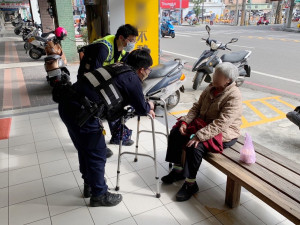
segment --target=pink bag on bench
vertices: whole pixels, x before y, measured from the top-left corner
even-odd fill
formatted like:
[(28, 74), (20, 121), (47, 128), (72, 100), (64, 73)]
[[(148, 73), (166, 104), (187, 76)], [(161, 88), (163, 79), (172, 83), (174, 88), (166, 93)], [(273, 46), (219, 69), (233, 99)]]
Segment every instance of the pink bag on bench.
[(245, 162), (243, 163), (251, 164), (255, 163), (256, 159), (256, 156), (252, 140), (251, 136), (247, 133), (246, 133), (244, 145), (240, 152), (240, 161)]

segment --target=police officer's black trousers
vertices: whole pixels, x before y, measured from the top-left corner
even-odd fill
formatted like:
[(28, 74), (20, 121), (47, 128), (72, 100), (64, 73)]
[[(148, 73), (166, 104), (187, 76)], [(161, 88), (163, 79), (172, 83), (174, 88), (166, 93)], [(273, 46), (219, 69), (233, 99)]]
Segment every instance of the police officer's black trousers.
[(79, 162), (79, 168), (83, 179), (86, 184), (90, 185), (92, 194), (94, 196), (98, 196), (103, 194), (107, 192), (107, 186), (104, 177), (105, 172), (106, 154), (106, 145), (104, 137), (98, 121), (97, 119), (91, 119), (86, 126), (84, 124), (83, 128), (79, 128), (70, 118), (70, 113), (62, 107), (59, 107), (59, 111), (60, 115), (68, 130), (70, 136), (74, 145), (78, 152)]
[(71, 138), (78, 152), (79, 162), (79, 168), (83, 179), (85, 183), (90, 185), (93, 196), (98, 196), (103, 194), (107, 192), (107, 186), (104, 179), (106, 158), (106, 146), (104, 137), (101, 130), (95, 133), (78, 133), (72, 129), (68, 129)]
[[(195, 179), (200, 166), (202, 162), (203, 157), (207, 154), (208, 150), (206, 148), (203, 144), (204, 143), (199, 143), (197, 147), (189, 147), (191, 148), (186, 147), (186, 155), (184, 164), (183, 173), (185, 177), (191, 179)], [(183, 148), (188, 142), (190, 137), (181, 135), (179, 128), (173, 128), (171, 131), (169, 136), (167, 152), (166, 157), (166, 161), (169, 162), (180, 165), (182, 165), (182, 154)], [(237, 139), (233, 139), (232, 141), (228, 142), (223, 142), (223, 145), (224, 149), (229, 147), (236, 143)]]

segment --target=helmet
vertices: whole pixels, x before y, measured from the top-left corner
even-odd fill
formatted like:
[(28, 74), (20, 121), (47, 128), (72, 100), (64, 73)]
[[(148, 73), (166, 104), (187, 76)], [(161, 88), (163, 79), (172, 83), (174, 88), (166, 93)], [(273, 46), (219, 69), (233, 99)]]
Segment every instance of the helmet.
[(64, 40), (67, 35), (67, 33), (66, 29), (62, 27), (59, 27), (55, 29), (55, 37), (56, 35), (57, 39), (62, 40)]

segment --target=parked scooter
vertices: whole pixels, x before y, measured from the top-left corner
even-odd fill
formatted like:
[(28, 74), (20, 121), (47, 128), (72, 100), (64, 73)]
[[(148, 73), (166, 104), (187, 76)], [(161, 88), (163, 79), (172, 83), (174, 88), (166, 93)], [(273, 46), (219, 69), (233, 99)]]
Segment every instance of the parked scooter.
[(168, 110), (173, 108), (179, 103), (180, 99), (180, 91), (184, 93), (184, 87), (183, 85), (185, 81), (185, 76), (182, 72), (183, 66), (184, 68), (184, 63), (179, 59), (175, 59), (174, 61), (170, 61), (166, 63), (153, 67), (151, 72), (147, 79), (143, 80), (143, 92), (146, 98), (154, 97), (162, 99), (166, 101), (167, 108)]
[(31, 42), (36, 43), (38, 42), (34, 42), (36, 38), (34, 37), (40, 37), (45, 39), (54, 38), (55, 36), (53, 31), (45, 33), (42, 33), (41, 26), (39, 25), (35, 25), (35, 28), (25, 37), (23, 38), (25, 39), (24, 48), (26, 50), (26, 54), (33, 46), (31, 43)]
[(167, 22), (163, 22), (161, 26), (161, 33), (162, 37), (169, 36), (171, 36), (173, 39), (175, 36), (175, 31), (174, 27), (170, 21), (165, 21)]
[(268, 25), (269, 24), (269, 20), (265, 18), (267, 17), (263, 16), (261, 17), (260, 18), (257, 23), (257, 25), (262, 25), (260, 24)]
[(210, 27), (206, 24), (206, 29), (209, 35), (207, 39), (202, 38), (210, 48), (210, 50), (205, 50), (201, 55), (198, 60), (194, 63), (192, 71), (196, 73), (193, 80), (193, 90), (197, 90), (203, 81), (210, 83), (212, 80), (212, 74), (215, 67), (219, 64), (223, 62), (229, 62), (237, 66), (239, 70), (239, 77), (236, 82), (237, 86), (241, 86), (244, 82), (245, 77), (250, 77), (251, 69), (248, 63), (248, 59), (251, 54), (251, 51), (245, 50), (246, 51), (241, 51), (225, 54), (220, 57), (217, 56), (219, 50), (232, 50), (227, 47), (228, 44), (237, 42), (239, 40), (236, 38), (232, 38), (232, 40), (225, 45), (220, 42), (216, 40), (210, 39)]
[(65, 84), (69, 82), (70, 80), (70, 73), (68, 69), (67, 68), (67, 61), (65, 56), (62, 50), (61, 46), (59, 42), (65, 39), (67, 35), (67, 31), (63, 28), (62, 27), (58, 27), (55, 31), (55, 38), (51, 40), (47, 41), (45, 49), (45, 51), (47, 55), (44, 60), (45, 62), (44, 66), (47, 73), (47, 77), (46, 75), (47, 80), (52, 87), (59, 84)]
[(30, 46), (29, 55), (31, 58), (36, 60), (41, 58), (42, 56), (46, 55), (45, 46), (48, 41), (54, 38), (55, 38), (55, 34), (52, 32), (48, 32), (50, 33), (46, 33), (45, 37), (35, 36), (30, 37), (28, 40), (28, 41), (31, 45)]
[(24, 42), (25, 40), (25, 42), (32, 36), (41, 36), (42, 32), (41, 25), (35, 23), (34, 25), (30, 27), (26, 27), (24, 28), (22, 34), (23, 32), (22, 36)]
[(21, 20), (18, 24), (16, 24), (14, 31), (15, 34), (18, 35), (22, 32), (23, 27), (25, 23)]
[(12, 21), (11, 22), (14, 27), (16, 27), (22, 20), (22, 19), (17, 17), (17, 18), (12, 19)]

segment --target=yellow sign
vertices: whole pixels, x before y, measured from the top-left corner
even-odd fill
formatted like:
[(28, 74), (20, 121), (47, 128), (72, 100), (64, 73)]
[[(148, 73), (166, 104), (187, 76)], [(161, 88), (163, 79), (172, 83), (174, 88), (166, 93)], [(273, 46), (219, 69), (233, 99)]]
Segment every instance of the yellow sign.
[(127, 23), (137, 27), (139, 32), (139, 35), (137, 39), (136, 48), (140, 48), (145, 47), (151, 49), (151, 54), (153, 61), (153, 65), (157, 65), (159, 62), (159, 0), (124, 0), (125, 6), (125, 23)]

